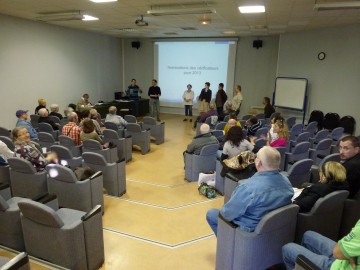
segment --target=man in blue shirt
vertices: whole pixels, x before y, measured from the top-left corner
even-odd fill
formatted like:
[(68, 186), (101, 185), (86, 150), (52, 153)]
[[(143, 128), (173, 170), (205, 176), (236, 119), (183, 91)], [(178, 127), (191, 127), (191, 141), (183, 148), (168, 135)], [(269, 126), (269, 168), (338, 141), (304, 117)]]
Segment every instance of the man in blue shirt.
[(16, 127), (20, 126), (24, 126), (28, 131), (30, 135), (30, 139), (32, 140), (36, 140), (38, 139), (38, 135), (37, 132), (27, 120), (28, 119), (28, 115), (27, 114), (28, 110), (20, 110), (16, 111), (16, 117), (18, 117), (17, 124), (16, 122)]
[(138, 97), (139, 99), (139, 92), (141, 95), (142, 91), (138, 85), (136, 85), (136, 79), (132, 79), (131, 82), (131, 84), (129, 85), (127, 90), (126, 93), (128, 97), (137, 99)]
[(269, 146), (265, 146), (258, 151), (255, 163), (257, 173), (245, 181), (235, 189), (229, 201), (224, 205), (220, 211), (216, 209), (210, 209), (207, 213), (206, 218), (215, 235), (217, 234), (218, 217), (219, 211), (225, 219), (239, 226), (242, 230), (250, 232), (254, 231), (257, 225), (265, 214), (271, 211), (286, 205), (291, 204), (291, 200), (294, 192), (288, 178), (279, 173), (279, 167), (281, 158), (279, 153), (276, 149)]

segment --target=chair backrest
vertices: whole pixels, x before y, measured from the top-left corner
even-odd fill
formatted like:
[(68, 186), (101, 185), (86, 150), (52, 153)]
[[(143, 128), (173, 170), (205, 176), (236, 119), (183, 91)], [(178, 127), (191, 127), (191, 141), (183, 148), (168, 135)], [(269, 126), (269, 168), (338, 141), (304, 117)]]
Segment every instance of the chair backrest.
[(107, 130), (108, 129), (113, 130), (113, 131), (117, 131), (119, 128), (115, 123), (111, 122), (105, 122), (104, 124)]
[(290, 129), (295, 125), (296, 121), (296, 117), (290, 117), (286, 119), (286, 124), (287, 122), (288, 129)]
[(105, 139), (107, 140), (111, 140), (120, 139), (119, 135), (115, 130), (111, 129), (105, 129), (104, 131), (103, 129), (103, 134)]
[(52, 115), (50, 115), (48, 116), (50, 120), (51, 120), (55, 123), (60, 124), (60, 120), (59, 117)]
[(3, 127), (0, 127), (0, 136), (10, 137), (11, 136), (11, 132), (7, 129)]
[(144, 124), (152, 125), (156, 125), (157, 123), (155, 118), (149, 116), (145, 116), (142, 121), (143, 121)]
[(244, 115), (241, 120), (245, 120), (245, 121), (251, 118), (253, 115), (249, 114), (245, 115)]
[(227, 122), (218, 122), (215, 127), (215, 130), (224, 130), (225, 125), (226, 127)]
[(298, 143), (294, 148), (293, 147), (292, 154), (298, 154), (303, 153), (309, 151), (310, 146), (311, 146), (310, 142), (300, 142), (302, 143)]
[(93, 164), (102, 166), (106, 166), (107, 164), (107, 162), (104, 156), (100, 154), (91, 152), (86, 152), (82, 154), (82, 158), (83, 157), (85, 163)]
[(326, 139), (322, 139), (324, 140), (319, 141), (315, 148), (315, 150), (326, 150), (331, 148), (332, 143), (332, 139), (328, 138)]
[(46, 132), (52, 134), (53, 134), (54, 130), (52, 126), (48, 123), (40, 122), (42, 123), (38, 123), (38, 127), (40, 132)]
[(208, 144), (210, 145), (206, 145), (201, 149), (200, 156), (208, 156), (216, 154), (216, 153), (219, 148), (219, 144)]
[(223, 120), (224, 122), (228, 122), (228, 121), (230, 117), (230, 115), (226, 115)]
[(267, 134), (269, 131), (270, 130), (266, 127), (261, 127), (263, 128), (258, 128), (260, 129), (256, 130), (255, 135), (255, 137), (260, 137), (262, 135), (267, 136)]
[(258, 119), (265, 119), (265, 114), (263, 113), (259, 113), (254, 116)]
[(0, 140), (7, 145), (8, 148), (12, 151), (14, 151), (15, 147), (15, 146), (12, 140), (8, 137), (4, 136), (0, 136)]
[(98, 141), (91, 139), (84, 141), (83, 144), (84, 149), (97, 150), (101, 150), (103, 149), (102, 145)]
[(30, 120), (31, 124), (34, 128), (37, 128), (38, 126), (38, 121), (40, 117), (40, 116), (35, 114), (31, 114), (30, 116)]
[(8, 163), (11, 169), (12, 170), (23, 173), (28, 174), (34, 174), (36, 173), (36, 169), (35, 168), (31, 163), (31, 162), (22, 158), (14, 157), (15, 158), (10, 158), (8, 159)]
[(345, 116), (341, 118), (339, 122), (339, 126), (344, 128), (344, 133), (348, 134), (353, 135), (353, 134), (355, 130), (356, 122), (354, 118), (355, 117), (349, 116)]
[(9, 205), (5, 199), (4, 199), (2, 195), (0, 195), (0, 212), (5, 212), (8, 208), (9, 210)]
[(51, 134), (47, 132), (39, 132), (38, 135), (39, 142), (42, 142), (51, 143), (55, 144), (56, 142), (52, 134)]
[(301, 133), (302, 133), (303, 128), (303, 124), (302, 123), (298, 123), (298, 124), (293, 125), (290, 130), (289, 132), (290, 134), (290, 139), (293, 140)]
[(69, 148), (71, 147), (75, 147), (76, 145), (74, 140), (68, 136), (64, 135), (60, 135), (59, 137), (59, 141), (60, 145), (64, 145), (64, 146)]
[(323, 130), (321, 130), (317, 133), (316, 134), (314, 138), (314, 141), (317, 142), (318, 142), (328, 137), (330, 133), (329, 130), (325, 129)]
[(323, 122), (324, 116), (323, 112), (319, 110), (313, 110), (310, 115), (308, 122), (309, 123), (314, 122), (312, 121), (316, 121), (318, 124), (318, 130), (321, 130), (323, 126)]
[(300, 188), (303, 183), (305, 182), (309, 182), (310, 178), (311, 170), (311, 168), (313, 164), (313, 160), (311, 159), (301, 159), (303, 160), (296, 161), (291, 167), (288, 172), (288, 177), (293, 187), (295, 187)]
[(321, 169), (323, 165), (327, 162), (332, 161), (339, 162), (340, 160), (340, 155), (339, 153), (336, 153), (328, 155), (323, 159), (322, 160), (319, 165), (319, 166)]
[(267, 144), (267, 141), (261, 138), (257, 138), (255, 141), (255, 146), (259, 149), (263, 147)]
[(340, 118), (340, 117), (337, 113), (333, 113), (329, 112), (324, 117), (323, 123), (323, 127), (326, 129), (332, 130), (339, 126)]
[(300, 133), (296, 138), (296, 141), (297, 143), (307, 141), (309, 141), (310, 135), (310, 133), (308, 132), (304, 132)]
[(59, 159), (72, 159), (73, 157), (72, 153), (71, 152), (68, 148), (61, 145), (54, 145), (50, 147), (51, 151), (55, 152), (57, 155)]
[(309, 132), (310, 133), (310, 137), (313, 137), (316, 132), (318, 128), (318, 125), (317, 121), (315, 121), (308, 123), (308, 124), (303, 131), (305, 132)]
[(130, 132), (141, 132), (142, 130), (140, 125), (136, 123), (128, 123), (126, 127), (126, 130)]
[(127, 121), (129, 123), (137, 123), (137, 120), (135, 116), (131, 115), (125, 115), (124, 117), (125, 121)]
[(48, 173), (50, 178), (58, 180), (64, 182), (74, 183), (78, 181), (76, 176), (74, 172), (70, 169), (66, 167), (62, 166), (58, 164), (50, 164), (46, 166), (46, 170)]
[(343, 135), (344, 132), (344, 128), (342, 127), (336, 127), (338, 128), (334, 128), (331, 133), (330, 136), (334, 141), (338, 141)]

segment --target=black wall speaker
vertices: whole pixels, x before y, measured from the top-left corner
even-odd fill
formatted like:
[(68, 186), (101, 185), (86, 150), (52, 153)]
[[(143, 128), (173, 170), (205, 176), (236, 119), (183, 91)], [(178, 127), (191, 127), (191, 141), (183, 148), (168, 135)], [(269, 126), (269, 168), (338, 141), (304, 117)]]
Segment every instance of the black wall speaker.
[(253, 43), (253, 48), (254, 48), (258, 49), (262, 47), (263, 43), (263, 41), (261, 40), (254, 40)]
[(140, 47), (140, 42), (139, 41), (135, 41), (131, 43), (132, 48), (134, 48), (139, 49)]

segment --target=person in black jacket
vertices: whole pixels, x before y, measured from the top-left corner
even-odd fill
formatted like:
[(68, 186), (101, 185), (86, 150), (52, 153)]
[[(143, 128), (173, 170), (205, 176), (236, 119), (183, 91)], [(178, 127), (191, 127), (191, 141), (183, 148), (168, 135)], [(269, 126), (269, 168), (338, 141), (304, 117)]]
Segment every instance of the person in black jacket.
[(300, 209), (299, 212), (309, 212), (318, 199), (325, 196), (334, 191), (341, 190), (349, 190), (349, 185), (346, 179), (346, 169), (341, 164), (337, 162), (329, 161), (320, 169), (320, 181), (317, 183), (307, 187), (303, 189), (301, 193), (294, 201), (295, 204), (299, 205)]
[(270, 118), (270, 117), (275, 111), (275, 110), (271, 104), (270, 103), (270, 98), (268, 97), (264, 97), (263, 101), (264, 109), (265, 118)]
[(217, 109), (217, 111), (218, 115), (223, 117), (224, 109), (224, 105), (227, 100), (227, 95), (223, 88), (224, 88), (224, 84), (220, 82), (218, 90), (216, 94), (215, 102)]
[(210, 87), (210, 83), (208, 82), (205, 83), (205, 88), (202, 89), (198, 99), (199, 101), (199, 111), (200, 115), (201, 115), (209, 110), (209, 106), (212, 96), (212, 91), (208, 88)]

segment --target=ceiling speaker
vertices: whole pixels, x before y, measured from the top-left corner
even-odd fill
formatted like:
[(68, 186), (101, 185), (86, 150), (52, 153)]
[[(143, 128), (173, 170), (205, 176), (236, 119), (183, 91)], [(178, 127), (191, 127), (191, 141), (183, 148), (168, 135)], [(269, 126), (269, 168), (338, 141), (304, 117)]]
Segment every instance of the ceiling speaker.
[(131, 43), (132, 48), (134, 48), (139, 49), (140, 47), (140, 42), (139, 41), (135, 41)]
[(254, 40), (253, 43), (253, 48), (259, 49), (260, 48), (263, 46), (263, 41), (261, 40)]

